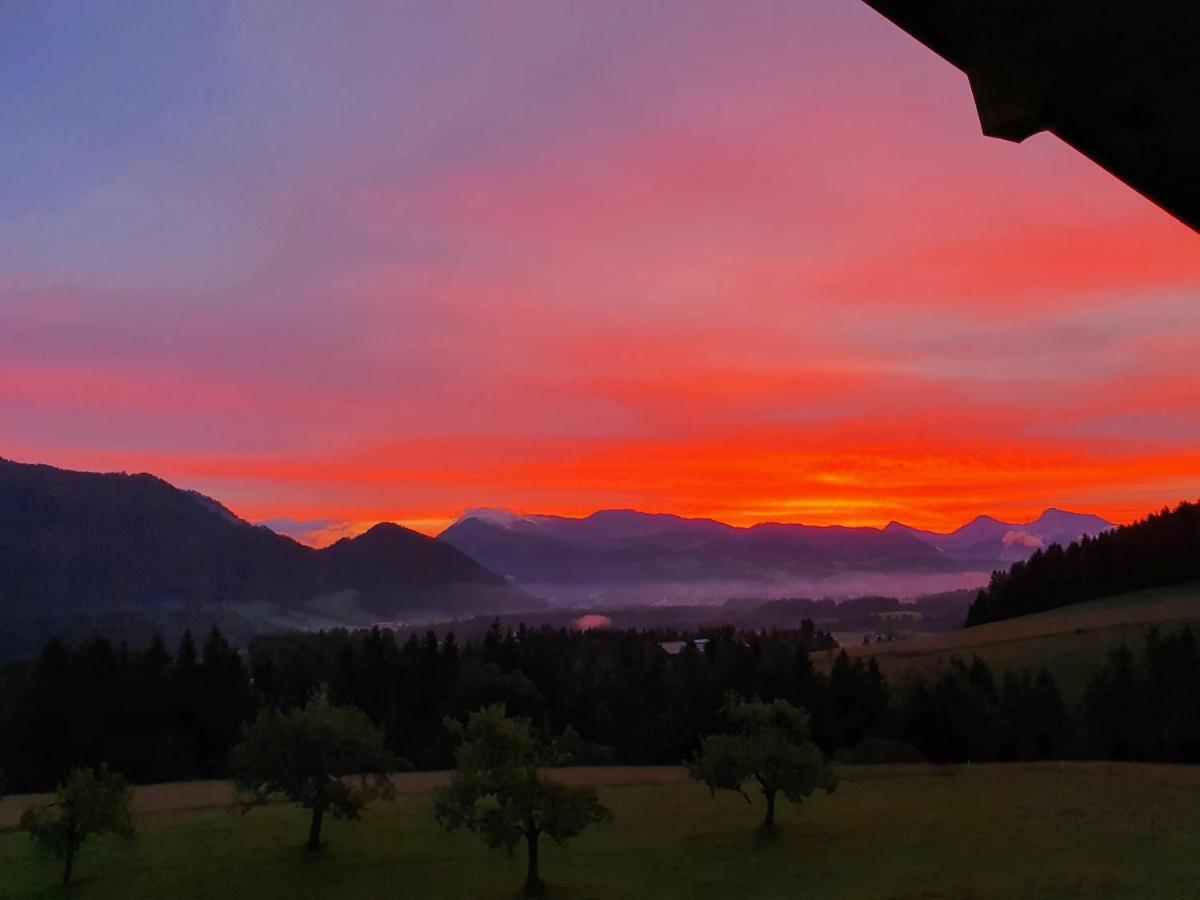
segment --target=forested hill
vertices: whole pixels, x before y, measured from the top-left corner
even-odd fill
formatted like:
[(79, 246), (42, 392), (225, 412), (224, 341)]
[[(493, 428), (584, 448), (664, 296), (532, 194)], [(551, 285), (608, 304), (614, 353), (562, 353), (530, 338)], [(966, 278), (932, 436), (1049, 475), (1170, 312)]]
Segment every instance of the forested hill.
[(968, 627), (1134, 590), (1162, 586), (1200, 578), (1200, 503), (1183, 502), (1174, 509), (1164, 509), (1140, 521), (1076, 541), (1065, 548), (1055, 544), (1006, 570), (993, 573), (987, 590), (981, 591), (968, 612), (966, 623)]
[(316, 598), (344, 596), (363, 614), (389, 620), (402, 618), (418, 609), (454, 614), (508, 611), (533, 607), (532, 599), (451, 545), (392, 524), (379, 524), (364, 534), (319, 551), (241, 519), (218, 502), (146, 474), (96, 474), (0, 460), (0, 609), (7, 616), (52, 618), (129, 611), (147, 615), (172, 610), (196, 611), (210, 617), (233, 604), (267, 604), (301, 610)]

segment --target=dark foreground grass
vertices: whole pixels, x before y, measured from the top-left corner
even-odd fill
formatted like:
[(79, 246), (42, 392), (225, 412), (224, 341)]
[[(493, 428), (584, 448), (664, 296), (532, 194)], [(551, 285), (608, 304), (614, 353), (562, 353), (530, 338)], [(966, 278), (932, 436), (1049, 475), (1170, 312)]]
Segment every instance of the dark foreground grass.
[[(1087, 764), (1036, 764), (944, 768), (902, 767), (845, 769), (839, 792), (781, 808), (781, 837), (765, 843), (752, 832), (763, 810), (733, 794), (714, 797), (666, 770), (646, 774), (646, 784), (600, 787), (602, 796), (615, 812), (615, 822), (586, 833), (565, 850), (550, 846), (543, 851), (543, 872), (555, 896), (566, 898), (739, 898), (1048, 898), (1071, 897), (1188, 898), (1200, 896), (1200, 768)], [(512, 898), (523, 880), (523, 860), (492, 853), (469, 834), (447, 835), (431, 819), (429, 794), (402, 794), (395, 803), (375, 809), (360, 823), (329, 822), (326, 849), (314, 857), (301, 852), (306, 817), (296, 808), (272, 807), (241, 816), (228, 810), (143, 813), (138, 837), (130, 843), (104, 839), (85, 849), (78, 868), (81, 883), (69, 894), (89, 898)], [(57, 865), (34, 854), (25, 835), (12, 832), (0, 836), (0, 897), (59, 897)]]

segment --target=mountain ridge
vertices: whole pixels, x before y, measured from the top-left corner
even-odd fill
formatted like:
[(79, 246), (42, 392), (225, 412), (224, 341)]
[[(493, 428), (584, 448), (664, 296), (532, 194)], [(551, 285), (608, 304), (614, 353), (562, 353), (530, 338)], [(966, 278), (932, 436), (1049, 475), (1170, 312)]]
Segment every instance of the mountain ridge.
[(887, 528), (897, 531), (906, 531), (957, 558), (990, 558), (1007, 563), (1021, 561), (1038, 549), (1043, 549), (1056, 543), (1064, 546), (1086, 535), (1093, 536), (1116, 526), (1095, 514), (1080, 513), (1049, 507), (1030, 522), (1006, 522), (990, 515), (982, 514), (955, 530), (943, 533), (914, 528), (897, 522), (889, 523)]
[(536, 605), (534, 599), (449, 544), (392, 523), (382, 523), (364, 534), (323, 549), (312, 548), (235, 515), (218, 501), (146, 473), (88, 473), (0, 459), (0, 602), (10, 611), (54, 615), (191, 610), (265, 603), (292, 610), (312, 609), (314, 600), (334, 595), (351, 598), (353, 607), (366, 616), (393, 620), (424, 611), (455, 614)]
[(903, 530), (911, 533), (942, 537), (947, 537), (984, 523), (1009, 528), (1025, 528), (1043, 523), (1049, 518), (1065, 517), (1069, 520), (1093, 520), (1107, 528), (1117, 527), (1098, 515), (1061, 509), (1057, 507), (1047, 507), (1035, 518), (1027, 522), (1008, 522), (986, 513), (978, 514), (961, 526), (946, 532), (918, 528), (894, 519), (882, 527), (847, 525), (840, 523), (822, 524), (784, 522), (765, 520), (748, 525), (736, 525), (708, 517), (690, 517), (672, 513), (650, 512), (627, 507), (599, 509), (581, 516), (539, 513), (521, 513), (502, 507), (479, 507), (466, 510), (439, 534), (442, 534), (469, 520), (479, 520), (498, 525), (508, 524), (523, 525), (550, 522), (583, 523), (606, 518), (626, 515), (656, 520), (706, 524), (733, 531), (747, 531), (765, 526), (800, 527), (810, 529), (842, 529), (878, 531)]
[(985, 514), (944, 535), (893, 522), (882, 528), (761, 522), (748, 526), (626, 508), (598, 510), (586, 516), (524, 515), (502, 509), (472, 509), (434, 539), (390, 522), (318, 549), (243, 519), (215, 499), (146, 473), (88, 473), (0, 459), (0, 605), (68, 614), (81, 610), (193, 609), (264, 602), (293, 610), (350, 610), (379, 621), (401, 621), (416, 613), (483, 614), (539, 605), (530, 594), (572, 600), (619, 597), (622, 602), (720, 602), (734, 595), (850, 595), (856, 593), (925, 593), (983, 583), (992, 570), (1025, 558), (1037, 549), (1110, 527), (1103, 519), (1050, 507), (1030, 523), (1007, 523)]
[(741, 527), (713, 520), (624, 509), (600, 510), (583, 517), (524, 515), (501, 509), (470, 510), (438, 536), (493, 569), (545, 595), (576, 601), (619, 597), (627, 602), (664, 602), (672, 598), (696, 602), (717, 602), (723, 592), (773, 595), (789, 591), (803, 593), (909, 592), (880, 584), (890, 578), (897, 585), (909, 585), (916, 594), (985, 584), (990, 571), (1025, 557), (1052, 539), (1075, 539), (1090, 528), (1108, 527), (1101, 519), (1049, 509), (1031, 523), (1006, 523), (982, 514), (952, 533), (940, 534), (893, 523), (882, 528), (764, 522)]

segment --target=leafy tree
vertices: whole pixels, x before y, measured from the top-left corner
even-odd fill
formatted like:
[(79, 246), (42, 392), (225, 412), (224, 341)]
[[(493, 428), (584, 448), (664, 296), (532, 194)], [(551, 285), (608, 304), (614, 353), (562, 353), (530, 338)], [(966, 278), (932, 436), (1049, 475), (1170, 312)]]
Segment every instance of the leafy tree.
[(999, 758), (1011, 760), (1028, 760), (1054, 758), (1063, 753), (1063, 737), (1069, 726), (1065, 703), (1053, 678), (1043, 667), (1035, 677), (1027, 670), (1019, 674), (1013, 671), (1005, 673), (999, 695)]
[(1126, 761), (1145, 759), (1144, 746), (1149, 732), (1147, 720), (1150, 704), (1146, 689), (1143, 669), (1138, 666), (1135, 654), (1123, 643), (1109, 652), (1107, 664), (1092, 676), (1080, 704), (1080, 716), (1083, 733), (1089, 749), (1101, 758)]
[(534, 737), (528, 718), (509, 717), (503, 705), (493, 704), (471, 713), (466, 725), (448, 719), (445, 726), (461, 740), (455, 752), (457, 770), (449, 787), (437, 790), (434, 803), (435, 818), (450, 831), (462, 826), (480, 835), (491, 849), (503, 849), (511, 855), (522, 838), (527, 843), (528, 861), (525, 891), (531, 896), (543, 893), (544, 885), (539, 874), (539, 840), (544, 835), (561, 846), (591, 824), (610, 820), (611, 812), (600, 803), (593, 788), (570, 787), (542, 778), (537, 770), (554, 750)]
[(256, 704), (250, 688), (249, 673), (236, 652), (215, 625), (206, 639), (196, 671), (198, 691), (195, 698), (194, 744), (198, 767), (202, 776), (213, 777), (228, 771), (227, 756), (243, 725), (252, 719)]
[(1196, 702), (1200, 694), (1200, 647), (1190, 627), (1185, 626), (1173, 634), (1161, 635), (1153, 628), (1147, 638), (1143, 663), (1146, 689), (1150, 707), (1149, 720), (1154, 738), (1149, 749), (1151, 758), (1180, 762), (1200, 762), (1200, 717), (1196, 713)]
[(744, 786), (749, 782), (756, 782), (766, 801), (766, 814), (760, 830), (770, 835), (776, 831), (775, 813), (776, 797), (779, 792), (794, 802), (800, 802), (819, 788), (831, 793), (836, 789), (836, 779), (820, 749), (809, 739), (808, 713), (783, 700), (768, 702), (759, 700), (747, 701), (735, 696), (730, 698), (723, 712), (733, 731), (708, 736), (703, 741), (699, 754), (689, 765), (690, 777), (705, 784), (715, 793), (717, 789), (738, 791), (750, 802)]
[(263, 711), (248, 729), (242, 742), (233, 749), (235, 784), (246, 794), (245, 809), (264, 803), (277, 792), (312, 812), (306, 849), (318, 849), (324, 815), (330, 811), (336, 818), (358, 819), (362, 808), (374, 799), (391, 796), (391, 784), (386, 774), (394, 763), (381, 734), (361, 710), (331, 705), (325, 692), (319, 690), (304, 707), (283, 712)]
[(22, 827), (29, 832), (35, 844), (64, 861), (62, 884), (65, 888), (70, 882), (75, 860), (80, 850), (90, 836), (109, 833), (128, 838), (133, 836), (133, 821), (130, 809), (130, 790), (124, 777), (101, 767), (98, 772), (85, 768), (75, 768), (58, 788), (55, 800), (47, 804), (27, 810), (21, 820)]
[(937, 679), (928, 687), (918, 678), (910, 690), (905, 735), (931, 761), (940, 763), (990, 760), (995, 758), (1000, 742), (1000, 712), (994, 678), (989, 667), (977, 658), (969, 665), (959, 657), (952, 657), (950, 663)]
[(828, 719), (827, 726), (832, 743), (840, 747), (856, 746), (868, 737), (875, 736), (885, 728), (890, 699), (886, 681), (873, 657), (865, 666), (862, 659), (851, 660), (843, 649), (836, 658), (830, 672), (828, 687)]

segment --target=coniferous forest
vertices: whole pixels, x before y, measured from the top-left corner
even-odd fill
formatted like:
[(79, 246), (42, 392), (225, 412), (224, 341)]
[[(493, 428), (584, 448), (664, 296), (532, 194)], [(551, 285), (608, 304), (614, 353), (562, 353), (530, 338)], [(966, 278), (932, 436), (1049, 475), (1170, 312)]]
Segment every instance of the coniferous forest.
[(1200, 503), (1182, 502), (1173, 509), (1166, 508), (1140, 521), (1073, 542), (1065, 548), (1055, 544), (1034, 553), (1027, 561), (1015, 563), (1009, 570), (993, 572), (987, 590), (981, 591), (969, 610), (965, 624), (969, 627), (1134, 590), (1169, 585), (1200, 577)]
[(1150, 632), (1143, 646), (1116, 648), (1077, 704), (1069, 705), (1046, 670), (994, 672), (982, 660), (955, 660), (933, 679), (890, 684), (874, 661), (839, 654), (827, 674), (814, 669), (809, 652), (829, 644), (807, 621), (802, 629), (754, 633), (725, 628), (704, 632), (707, 648), (690, 643), (674, 656), (659, 645), (675, 633), (492, 628), (480, 640), (459, 644), (452, 635), (397, 638), (387, 630), (325, 632), (258, 638), (240, 653), (215, 630), (198, 645), (189, 634), (171, 651), (159, 640), (138, 649), (96, 638), (73, 647), (52, 640), (36, 660), (8, 666), (0, 682), (0, 766), (11, 792), (49, 790), (74, 766), (105, 764), (137, 783), (229, 775), (229, 751), (259, 710), (298, 708), (324, 686), (333, 702), (359, 708), (383, 731), (389, 750), (406, 768), (441, 769), (451, 766), (453, 743), (444, 723), (496, 702), (557, 737), (573, 763), (677, 765), (695, 753), (703, 736), (715, 730), (728, 695), (786, 700), (809, 712), (813, 738), (824, 751), (845, 762), (1031, 760), (1062, 757), (1200, 762), (1200, 721), (1193, 704), (1200, 691), (1200, 657), (1192, 631)]

